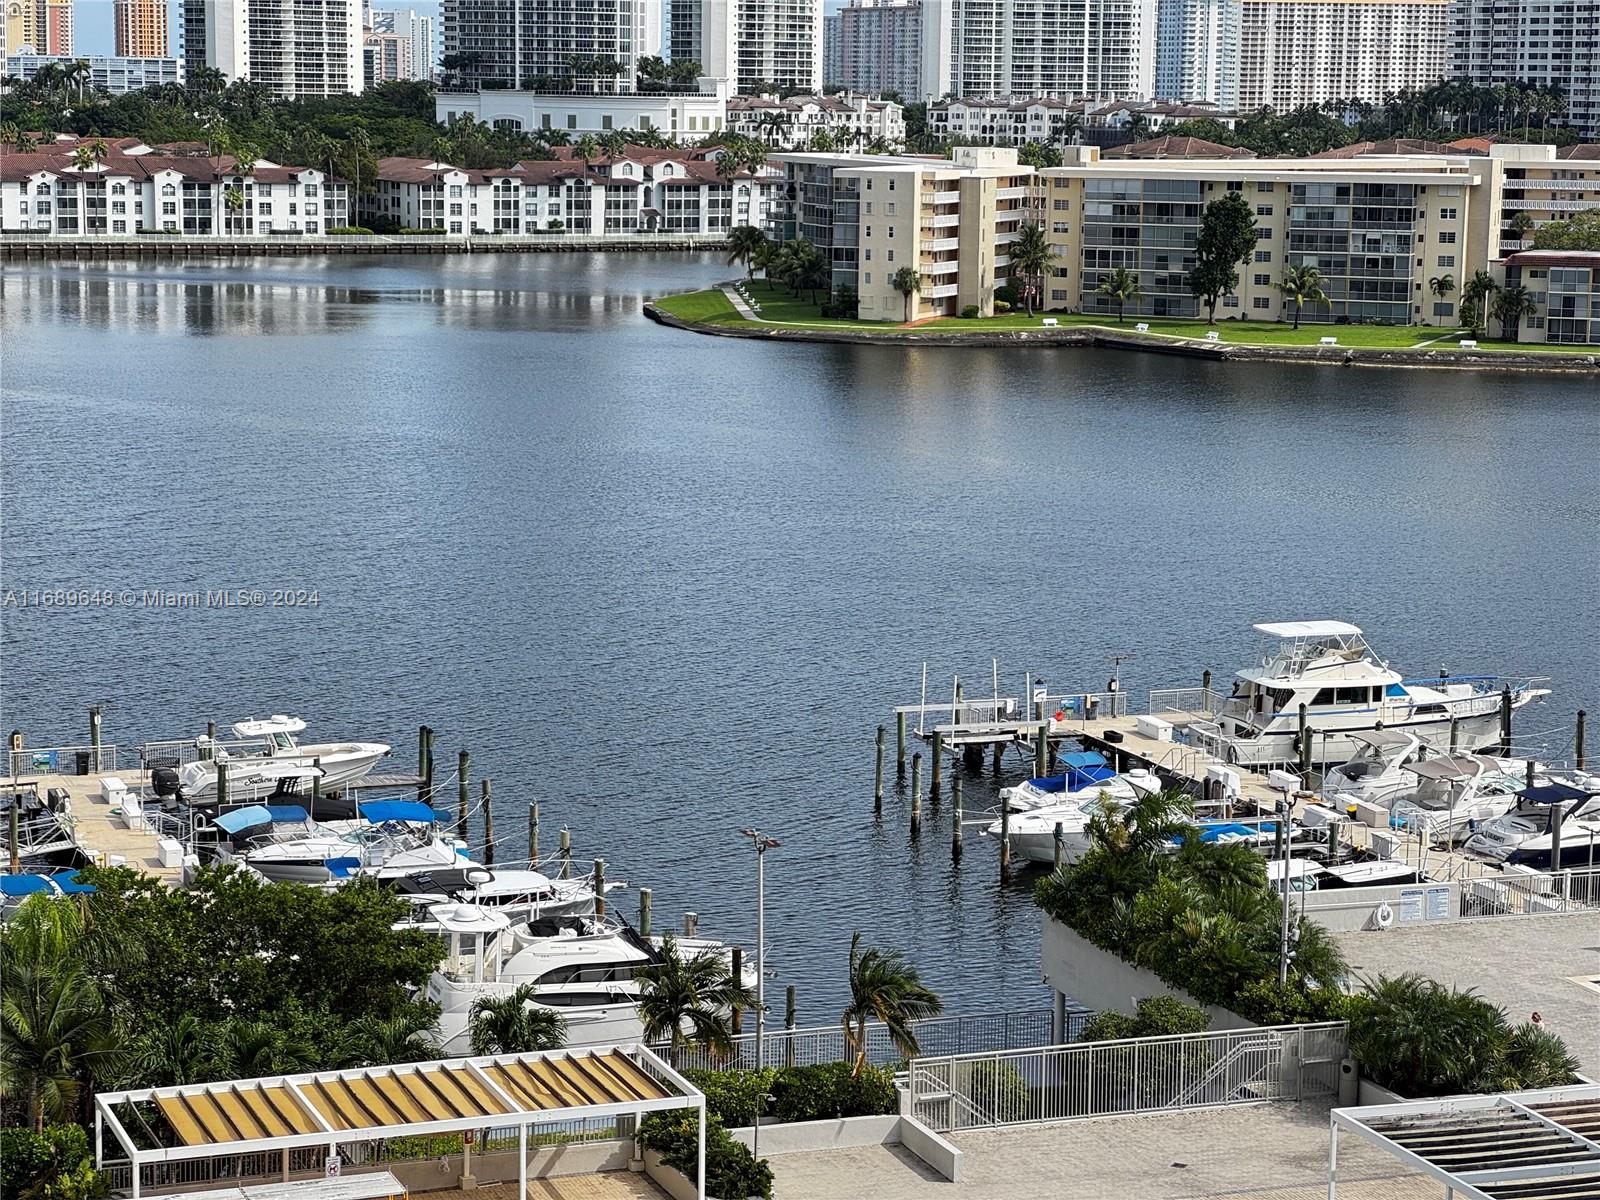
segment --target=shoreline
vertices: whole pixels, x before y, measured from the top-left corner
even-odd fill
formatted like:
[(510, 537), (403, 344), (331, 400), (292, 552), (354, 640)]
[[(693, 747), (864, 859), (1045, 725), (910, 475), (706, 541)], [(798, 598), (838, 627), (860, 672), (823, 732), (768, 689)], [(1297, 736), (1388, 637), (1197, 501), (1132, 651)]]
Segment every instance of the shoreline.
[(329, 235), (312, 238), (214, 237), (199, 238), (127, 237), (0, 237), (0, 261), (85, 261), (125, 259), (304, 257), (323, 255), (417, 255), (617, 252), (725, 252), (728, 244), (726, 237), (651, 235), (456, 237), (429, 235)]
[(1281, 362), (1327, 366), (1356, 366), (1428, 369), (1530, 371), (1566, 374), (1600, 373), (1600, 347), (1592, 352), (1426, 350), (1362, 347), (1286, 347), (1176, 341), (1155, 335), (1116, 332), (1097, 326), (1068, 326), (1052, 329), (997, 331), (988, 333), (916, 332), (877, 333), (861, 330), (804, 329), (711, 324), (687, 320), (664, 310), (652, 300), (642, 307), (646, 316), (659, 324), (707, 336), (827, 343), (952, 347), (1099, 348), (1171, 355), (1218, 362)]

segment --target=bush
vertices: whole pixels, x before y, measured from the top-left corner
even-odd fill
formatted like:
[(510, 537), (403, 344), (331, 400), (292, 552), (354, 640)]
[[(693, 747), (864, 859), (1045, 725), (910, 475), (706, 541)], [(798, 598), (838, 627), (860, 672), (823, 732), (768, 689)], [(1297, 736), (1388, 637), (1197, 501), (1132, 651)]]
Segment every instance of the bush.
[(1010, 302), (998, 299), (996, 299), (993, 306), (994, 314), (998, 315), (1010, 312), (1013, 306)]
[(106, 1194), (103, 1181), (90, 1162), (88, 1136), (83, 1128), (75, 1124), (48, 1126), (42, 1136), (25, 1127), (0, 1128), (0, 1195), (11, 1197), (26, 1193), (37, 1193), (42, 1189), (45, 1195), (67, 1200), (84, 1200)]
[(994, 294), (996, 302), (1004, 302), (1008, 307), (1013, 306), (1021, 302), (1020, 294), (1014, 285), (1007, 283), (997, 287)]
[[(706, 1136), (706, 1195), (738, 1200), (754, 1196), (769, 1200), (772, 1196), (772, 1170), (766, 1159), (756, 1160), (749, 1149), (732, 1138), (719, 1120), (708, 1112)], [(661, 1154), (664, 1162), (682, 1173), (692, 1182), (698, 1182), (698, 1116), (694, 1111), (675, 1110), (652, 1115), (639, 1124), (639, 1140), (645, 1147)]]
[(1280, 1025), (1352, 1020), (1366, 1000), (1366, 996), (1347, 994), (1334, 988), (1309, 987), (1300, 979), (1281, 986), (1275, 978), (1254, 980), (1237, 993), (1229, 1007), (1242, 1016), (1263, 1025)]
[(330, 235), (370, 235), (374, 232), (372, 229), (360, 226), (329, 227), (325, 232)]
[(727, 1127), (743, 1127), (753, 1123), (758, 1101), (761, 1096), (772, 1092), (777, 1070), (769, 1068), (762, 1071), (717, 1070), (694, 1070), (683, 1072), (706, 1096), (708, 1110)]
[(891, 1114), (899, 1109), (891, 1070), (865, 1065), (859, 1077), (852, 1077), (849, 1063), (830, 1063), (799, 1067), (769, 1068), (762, 1071), (690, 1071), (684, 1073), (706, 1094), (708, 1107), (728, 1128), (752, 1125), (761, 1096), (770, 1094), (775, 1099), (763, 1113), (763, 1121), (792, 1122)]
[(979, 305), (971, 304), (962, 308), (959, 315), (963, 318), (968, 319), (978, 318), (981, 311)]
[(1133, 1016), (1112, 1011), (1098, 1013), (1086, 1023), (1080, 1034), (1079, 1041), (1121, 1040), (1126, 1038), (1175, 1035), (1204, 1032), (1209, 1028), (1210, 1018), (1202, 1009), (1186, 1003), (1171, 994), (1140, 1000)]

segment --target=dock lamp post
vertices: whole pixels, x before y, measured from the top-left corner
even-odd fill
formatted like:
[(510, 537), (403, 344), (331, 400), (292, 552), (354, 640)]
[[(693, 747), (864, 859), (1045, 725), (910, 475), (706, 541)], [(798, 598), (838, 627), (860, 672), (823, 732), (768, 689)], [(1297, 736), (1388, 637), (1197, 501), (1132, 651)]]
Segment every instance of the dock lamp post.
[(1282, 910), (1278, 980), (1281, 985), (1287, 985), (1291, 952), (1291, 848), (1290, 823), (1293, 808), (1290, 791), (1285, 786), (1277, 805), (1279, 843), (1281, 847), (1281, 867)]
[[(764, 1019), (766, 1008), (764, 1001), (765, 968), (764, 963), (764, 859), (766, 851), (779, 847), (781, 842), (752, 828), (741, 830), (742, 835), (750, 838), (757, 855), (757, 937), (756, 960), (757, 988), (756, 1011), (756, 1069), (759, 1074), (764, 1068)], [(757, 1097), (754, 1114), (752, 1146), (752, 1156), (759, 1161), (759, 1136), (762, 1114), (767, 1098), (764, 1094)]]

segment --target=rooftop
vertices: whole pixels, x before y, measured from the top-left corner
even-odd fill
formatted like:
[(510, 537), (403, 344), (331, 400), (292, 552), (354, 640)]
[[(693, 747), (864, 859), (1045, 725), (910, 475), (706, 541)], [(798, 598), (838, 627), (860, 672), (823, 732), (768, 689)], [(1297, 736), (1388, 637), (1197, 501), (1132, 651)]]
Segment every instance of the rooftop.
[(1247, 149), (1226, 146), (1194, 137), (1166, 135), (1144, 141), (1111, 148), (1102, 152), (1102, 159), (1231, 159), (1256, 158), (1254, 152)]

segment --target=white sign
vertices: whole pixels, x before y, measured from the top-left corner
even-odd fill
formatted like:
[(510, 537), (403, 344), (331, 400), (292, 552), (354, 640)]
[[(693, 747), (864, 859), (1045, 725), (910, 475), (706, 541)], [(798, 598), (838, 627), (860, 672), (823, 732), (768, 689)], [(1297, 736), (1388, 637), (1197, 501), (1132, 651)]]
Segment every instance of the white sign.
[(325, 1177), (330, 1179), (339, 1178), (341, 1174), (342, 1160), (338, 1154), (330, 1154), (326, 1160), (325, 1169)]

